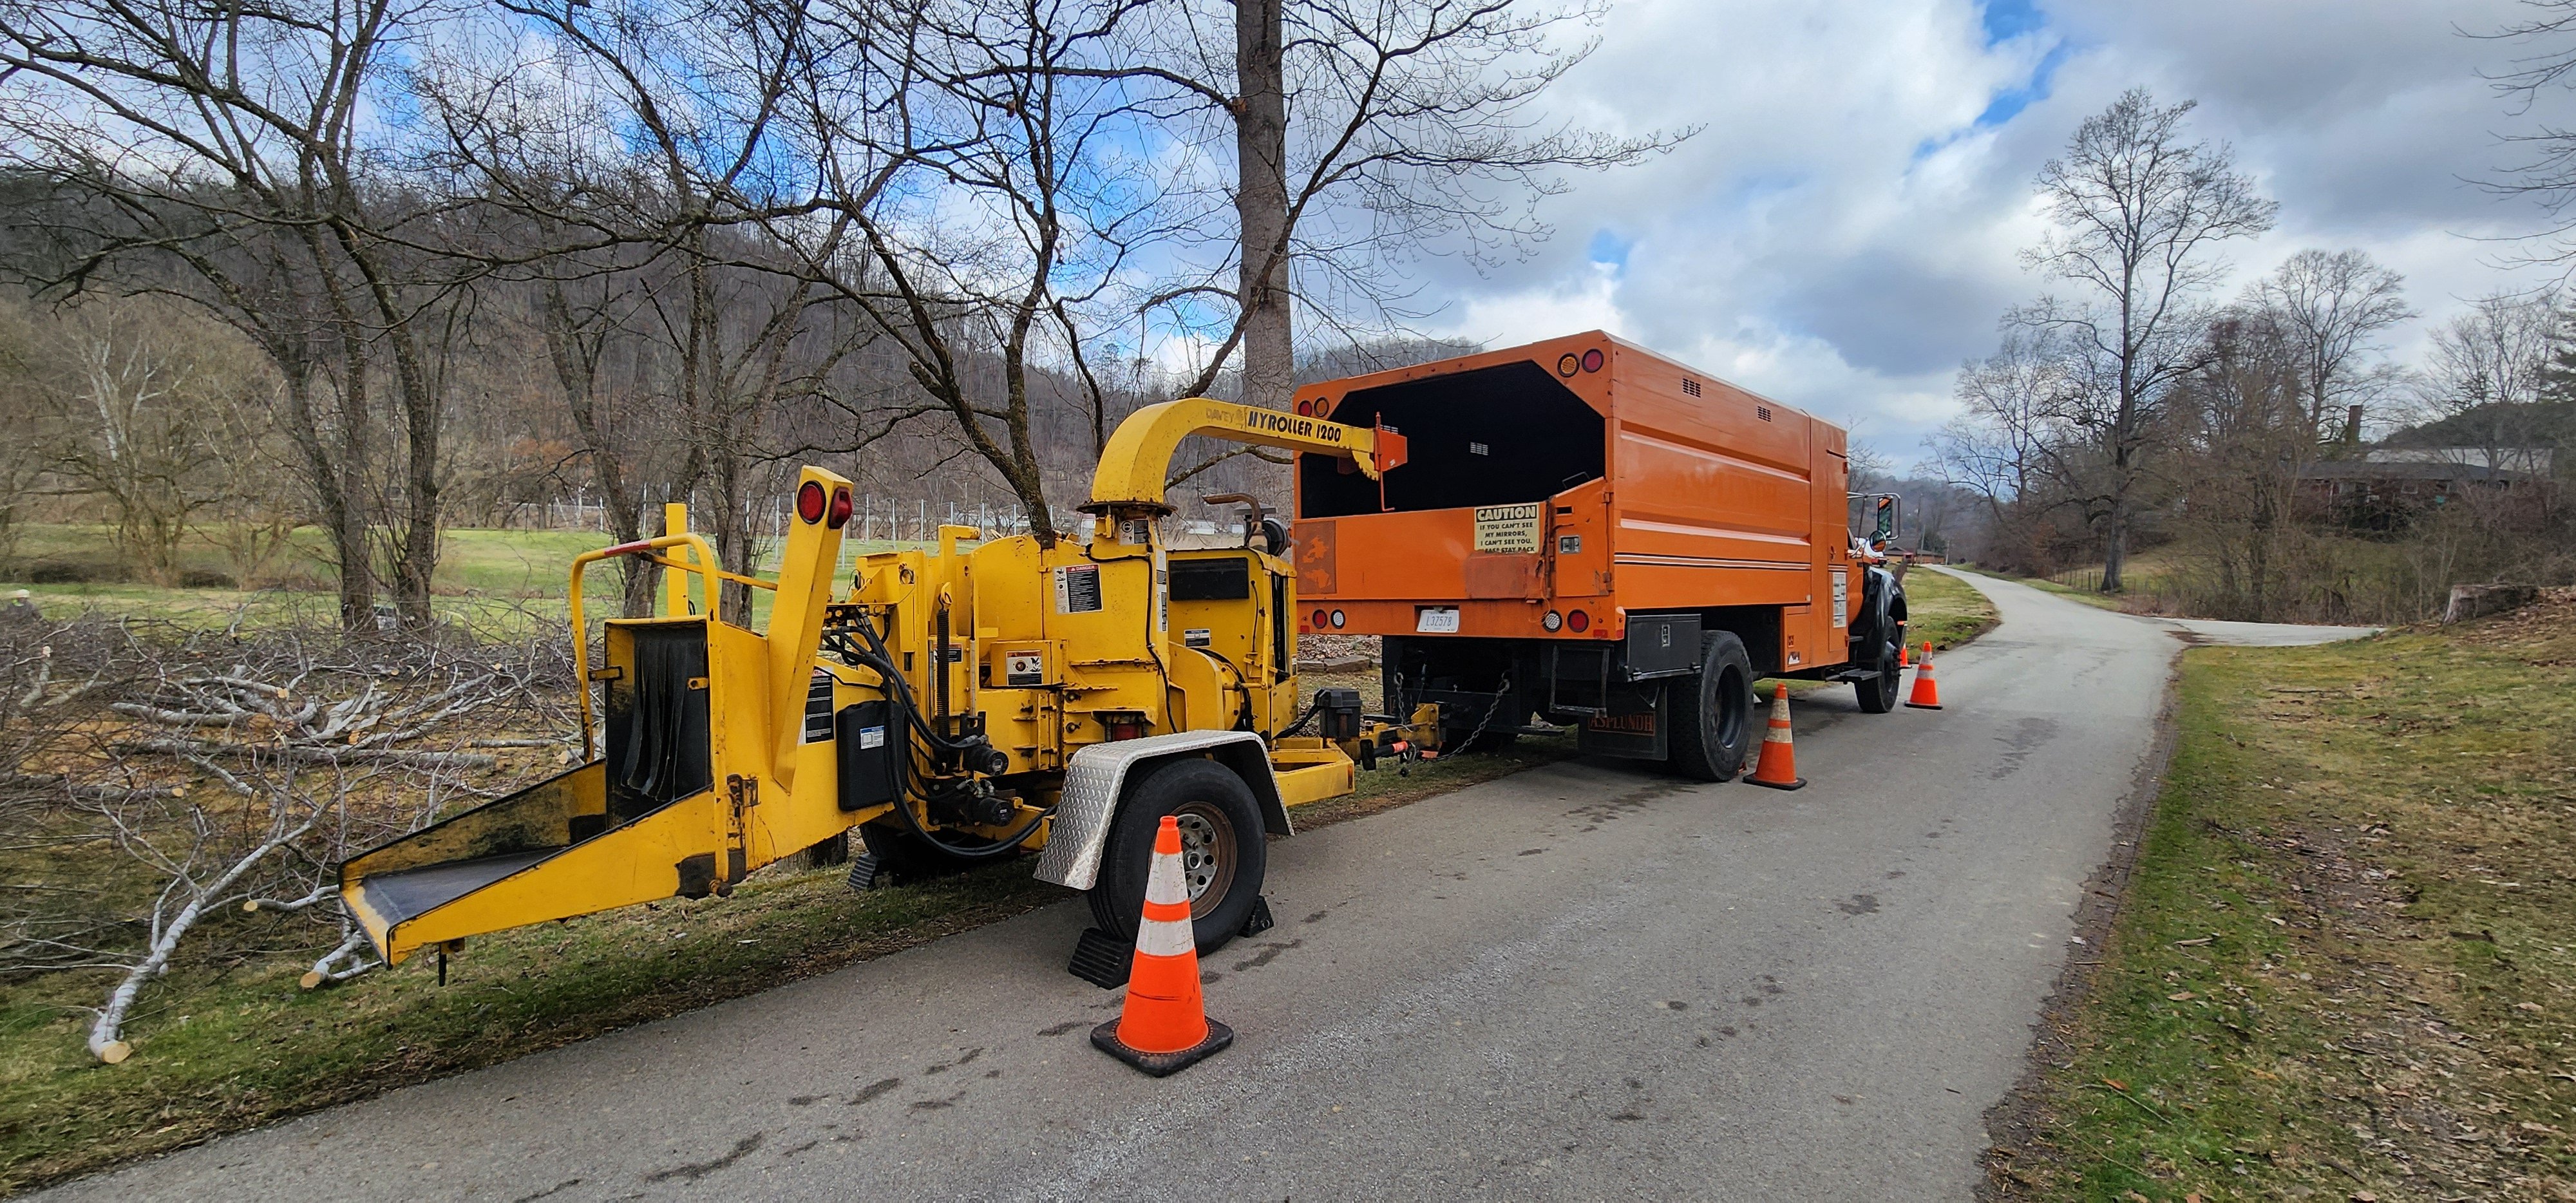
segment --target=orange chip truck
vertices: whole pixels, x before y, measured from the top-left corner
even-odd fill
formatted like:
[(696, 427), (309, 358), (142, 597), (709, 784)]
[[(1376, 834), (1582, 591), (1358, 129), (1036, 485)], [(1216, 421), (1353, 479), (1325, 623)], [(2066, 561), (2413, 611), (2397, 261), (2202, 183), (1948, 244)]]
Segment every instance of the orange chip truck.
[(1661, 762), (1685, 776), (1722, 781), (1742, 768), (1756, 732), (1754, 681), (1770, 677), (1852, 682), (1865, 712), (1893, 708), (1907, 607), (1900, 579), (1880, 565), (1876, 539), (1850, 534), (1847, 435), (1841, 428), (1599, 331), (1305, 386), (1293, 396), (1297, 414), (1401, 434), (1410, 449), (1407, 462), (1372, 477), (1329, 455), (1300, 454), (1295, 470), (1298, 621), (1306, 633), (1381, 635), (1384, 709), (1401, 718), (1436, 703), (1445, 745), (1490, 742), (1530, 729), (1532, 717), (1576, 726), (1585, 752)]

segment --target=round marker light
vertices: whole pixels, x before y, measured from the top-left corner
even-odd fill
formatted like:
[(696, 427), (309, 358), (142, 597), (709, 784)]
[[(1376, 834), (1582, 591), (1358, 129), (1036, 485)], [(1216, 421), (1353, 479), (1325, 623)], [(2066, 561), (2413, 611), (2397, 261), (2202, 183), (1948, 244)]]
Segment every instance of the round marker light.
[(822, 520), (826, 509), (826, 497), (824, 489), (818, 482), (808, 481), (799, 488), (795, 510), (801, 520), (809, 524)]
[(1302, 416), (1310, 416), (1312, 412), (1313, 401), (1309, 400), (1298, 400), (1295, 405), (1295, 412)]
[(1549, 632), (1556, 632), (1562, 627), (1564, 620), (1561, 614), (1553, 610), (1549, 610), (1542, 617), (1542, 628)]
[(1312, 628), (1320, 630), (1327, 626), (1328, 618), (1326, 611), (1319, 608), (1310, 615), (1310, 623)]
[(1575, 633), (1581, 633), (1587, 631), (1591, 620), (1585, 611), (1578, 609), (1569, 612), (1565, 620), (1568, 627)]
[(1581, 369), (1586, 372), (1598, 372), (1604, 364), (1604, 355), (1598, 348), (1584, 351), (1581, 361)]
[(1571, 352), (1562, 356), (1557, 363), (1557, 370), (1560, 376), (1570, 378), (1579, 370), (1580, 361), (1576, 355)]
[(1330, 615), (1330, 623), (1333, 628), (1338, 629), (1343, 628), (1346, 623), (1346, 615), (1344, 611), (1335, 608)]
[(852, 495), (847, 487), (836, 486), (832, 493), (826, 515), (826, 521), (829, 529), (837, 530), (843, 527), (851, 516), (854, 508)]

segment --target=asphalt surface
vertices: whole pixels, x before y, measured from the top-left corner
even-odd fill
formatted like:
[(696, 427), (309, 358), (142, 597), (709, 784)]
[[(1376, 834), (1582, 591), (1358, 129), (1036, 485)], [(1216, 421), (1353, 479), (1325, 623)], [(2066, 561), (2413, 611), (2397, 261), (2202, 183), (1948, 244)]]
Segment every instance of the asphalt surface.
[(1268, 891), (1280, 926), (1207, 959), (1209, 1010), (1241, 1033), (1235, 1047), (1173, 1078), (1148, 1079), (1088, 1047), (1087, 1032), (1119, 1003), (1062, 971), (1084, 911), (1066, 904), (735, 1002), (184, 1151), (51, 1192), (58, 1200), (790, 1198), (1413, 1197), (1824, 1199), (1966, 1198), (1986, 1139), (1979, 1118), (2016, 1080), (2044, 996), (2072, 950), (2072, 915), (2086, 880), (2112, 851), (2115, 814), (2143, 777), (2178, 640), (2161, 627), (2007, 583), (1974, 579), (2002, 608), (2003, 627), (1936, 663), (1946, 710), (1863, 715), (1842, 687), (1804, 698), (1796, 722), (1804, 791), (1683, 783), (1603, 762), (1556, 765), (1273, 844)]

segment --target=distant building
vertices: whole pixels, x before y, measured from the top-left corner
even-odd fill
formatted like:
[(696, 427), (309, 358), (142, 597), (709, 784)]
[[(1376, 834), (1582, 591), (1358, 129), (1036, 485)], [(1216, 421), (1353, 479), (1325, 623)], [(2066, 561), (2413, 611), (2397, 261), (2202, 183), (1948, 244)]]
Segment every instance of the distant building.
[(2316, 461), (2300, 470), (2300, 485), (2348, 525), (2374, 530), (2400, 529), (2419, 514), (2480, 495), (2505, 499), (2504, 518), (2543, 519), (2554, 502), (2553, 449), (2530, 447), (2488, 449), (2469, 447), (2391, 448), (2370, 448), (2356, 457)]

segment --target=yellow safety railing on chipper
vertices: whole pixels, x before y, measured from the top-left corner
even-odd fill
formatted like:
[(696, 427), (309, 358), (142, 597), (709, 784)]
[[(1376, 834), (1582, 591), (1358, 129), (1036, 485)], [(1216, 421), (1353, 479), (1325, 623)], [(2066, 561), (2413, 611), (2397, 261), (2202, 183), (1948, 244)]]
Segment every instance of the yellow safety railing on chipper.
[[(698, 574), (704, 586), (701, 592), (703, 606), (710, 614), (714, 609), (714, 584), (727, 581), (751, 587), (776, 591), (778, 583), (738, 574), (719, 567), (711, 545), (699, 534), (682, 532), (612, 546), (579, 554), (572, 562), (569, 575), (569, 616), (573, 637), (573, 654), (581, 717), (582, 758), (585, 763), (594, 757), (593, 720), (586, 620), (583, 603), (583, 579), (587, 565), (604, 559), (639, 556), (670, 571)], [(670, 547), (687, 547), (697, 563), (690, 563), (651, 553)]]

